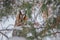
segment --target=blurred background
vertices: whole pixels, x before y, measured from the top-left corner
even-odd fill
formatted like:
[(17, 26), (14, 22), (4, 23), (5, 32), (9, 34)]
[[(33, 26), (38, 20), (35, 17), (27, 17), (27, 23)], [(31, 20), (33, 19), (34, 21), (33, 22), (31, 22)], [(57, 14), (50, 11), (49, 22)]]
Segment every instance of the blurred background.
[[(0, 40), (60, 40), (60, 0), (0, 0)], [(19, 16), (20, 14), (21, 16), (22, 17)], [(21, 10), (21, 14), (20, 12)], [(18, 20), (18, 24), (17, 22)], [(19, 21), (20, 20), (22, 21)]]

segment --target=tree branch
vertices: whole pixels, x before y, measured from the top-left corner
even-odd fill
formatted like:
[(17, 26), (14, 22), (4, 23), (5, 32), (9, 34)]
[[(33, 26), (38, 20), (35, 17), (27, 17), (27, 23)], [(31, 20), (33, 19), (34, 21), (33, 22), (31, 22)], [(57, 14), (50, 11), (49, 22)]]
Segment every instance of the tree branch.
[(9, 39), (7, 35), (1, 32), (0, 31), (1, 34), (5, 36), (5, 37)]

